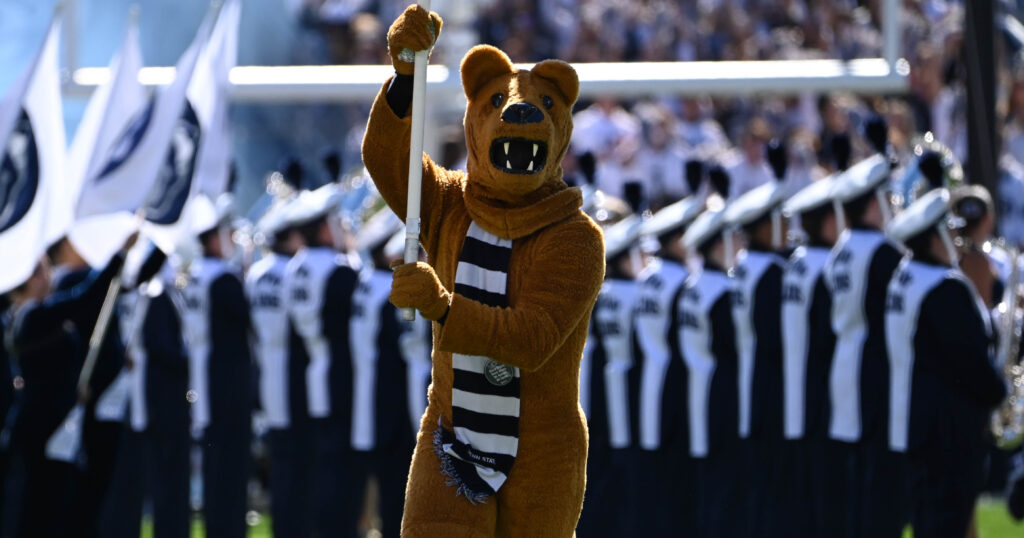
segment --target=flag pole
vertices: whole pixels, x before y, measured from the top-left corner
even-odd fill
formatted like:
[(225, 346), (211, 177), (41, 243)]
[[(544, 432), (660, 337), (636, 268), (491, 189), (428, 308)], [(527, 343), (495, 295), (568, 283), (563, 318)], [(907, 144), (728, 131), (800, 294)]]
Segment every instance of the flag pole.
[[(79, 397), (82, 402), (88, 401), (89, 393), (89, 384), (97, 362), (99, 353), (115, 309), (116, 301), (122, 286), (122, 275), (126, 267), (122, 263), (122, 266), (110, 284), (90, 337), (88, 351), (79, 376), (77, 388)], [(136, 230), (140, 229), (145, 218), (145, 210), (138, 210), (136, 214)]]
[[(426, 75), (429, 48), (428, 50), (416, 51), (414, 57), (414, 70), (410, 145), (409, 150), (409, 169), (406, 217), (406, 238), (404, 256), (404, 263), (415, 263), (419, 258), (419, 242), (422, 184), (422, 161), (425, 121)], [(405, 307), (402, 311), (402, 318), (407, 321), (415, 321), (415, 309)], [(418, 3), (429, 13), (430, 9), (430, 0), (424, 0)]]
[(88, 352), (78, 380), (78, 395), (83, 402), (89, 398), (89, 385), (98, 357), (99, 351), (101, 347), (114, 311), (116, 299), (121, 289), (121, 271), (119, 271), (112, 282), (111, 282), (90, 338)]

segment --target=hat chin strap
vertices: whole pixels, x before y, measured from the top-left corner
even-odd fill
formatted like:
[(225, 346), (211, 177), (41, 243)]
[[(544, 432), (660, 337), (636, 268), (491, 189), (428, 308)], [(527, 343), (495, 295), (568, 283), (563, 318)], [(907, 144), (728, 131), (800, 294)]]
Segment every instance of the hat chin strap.
[(893, 217), (890, 205), (883, 189), (876, 189), (875, 194), (878, 201), (883, 223), (883, 228), (887, 228)]
[(950, 266), (956, 267), (958, 264), (958, 253), (947, 228), (941, 220), (935, 227), (937, 232), (943, 243), (949, 257)]
[(644, 266), (641, 252), (639, 247), (634, 246), (629, 249), (629, 259), (632, 271), (632, 275), (634, 278), (640, 274), (644, 268)]
[(832, 201), (835, 217), (836, 233), (837, 235), (843, 231), (846, 227), (845, 216), (845, 212), (842, 203), (837, 199)]
[(725, 266), (724, 268), (727, 272), (732, 268), (735, 262), (734, 257), (734, 249), (733, 230), (730, 228), (726, 228), (722, 233)]
[(327, 224), (330, 232), (334, 249), (339, 252), (345, 252), (344, 237), (344, 232), (341, 220), (337, 215), (329, 214), (326, 219)]

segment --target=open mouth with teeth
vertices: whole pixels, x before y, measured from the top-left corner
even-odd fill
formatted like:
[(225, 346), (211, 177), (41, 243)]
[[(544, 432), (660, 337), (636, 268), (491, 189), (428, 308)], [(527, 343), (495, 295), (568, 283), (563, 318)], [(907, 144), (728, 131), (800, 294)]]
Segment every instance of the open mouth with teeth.
[(546, 165), (547, 145), (544, 141), (502, 137), (493, 141), (490, 150), (490, 157), (493, 165), (504, 172), (514, 174), (533, 174), (539, 172)]

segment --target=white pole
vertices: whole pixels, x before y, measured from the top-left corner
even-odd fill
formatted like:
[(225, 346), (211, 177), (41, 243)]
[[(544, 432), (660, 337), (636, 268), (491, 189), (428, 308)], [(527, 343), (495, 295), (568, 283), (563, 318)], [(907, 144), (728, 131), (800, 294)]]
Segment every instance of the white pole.
[[(122, 274), (126, 267), (122, 265), (121, 269), (116, 274), (110, 284), (92, 332), (86, 358), (83, 364), (78, 382), (78, 393), (83, 403), (89, 395), (88, 388), (98, 357), (99, 352), (105, 338), (107, 330), (115, 311), (116, 302), (122, 286)], [(140, 209), (135, 214), (135, 229), (139, 231), (145, 219), (145, 211)]]
[[(404, 255), (404, 263), (415, 263), (419, 257), (419, 242), (422, 181), (422, 160), (425, 122), (426, 72), (429, 50), (416, 51), (414, 58), (414, 70), (410, 145), (409, 150), (409, 171), (406, 216), (406, 241)], [(415, 320), (415, 309), (407, 308), (402, 311), (403, 320), (410, 321)], [(423, 0), (420, 4), (426, 11), (430, 12), (430, 0)]]
[(88, 352), (78, 380), (78, 393), (83, 402), (87, 398), (89, 383), (110, 322), (113, 315), (118, 295), (121, 289), (121, 276), (119, 271), (110, 284), (106, 296), (90, 338)]
[(895, 69), (896, 63), (900, 58), (901, 36), (902, 27), (901, 18), (901, 9), (899, 0), (884, 0), (882, 3), (881, 23), (883, 36), (883, 57), (889, 65), (891, 69)]
[[(725, 95), (798, 95), (806, 93), (820, 94), (839, 91), (870, 95), (905, 92), (908, 84), (908, 71), (880, 57), (845, 60), (712, 61), (684, 62), (578, 63), (573, 65), (579, 76), (581, 97), (615, 96), (629, 98), (664, 95), (699, 96), (708, 94)], [(230, 73), (229, 99), (238, 103), (328, 103), (337, 102), (370, 103), (381, 90), (381, 84), (395, 72), (391, 65), (258, 66), (235, 66)], [(428, 86), (437, 106), (450, 110), (456, 109), (460, 118), (465, 102), (457, 68), (436, 64), (428, 66)], [(110, 73), (108, 67), (81, 67), (74, 72), (72, 80), (63, 87), (66, 97), (86, 98), (96, 86), (108, 80)], [(174, 67), (145, 67), (140, 71), (139, 80), (144, 86), (153, 87), (170, 83), (174, 77)], [(520, 69), (530, 69), (531, 64), (515, 64)]]

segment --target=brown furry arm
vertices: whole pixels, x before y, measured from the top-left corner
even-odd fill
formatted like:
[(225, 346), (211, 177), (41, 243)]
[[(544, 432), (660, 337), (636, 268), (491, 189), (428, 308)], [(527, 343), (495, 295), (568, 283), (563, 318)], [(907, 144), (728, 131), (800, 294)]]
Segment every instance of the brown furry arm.
[(581, 219), (545, 233), (532, 250), (533, 258), (522, 276), (524, 284), (511, 308), (490, 307), (454, 293), (447, 319), (441, 329), (438, 347), (443, 351), (484, 356), (529, 371), (537, 370), (562, 346), (568, 336), (590, 312), (602, 284), (605, 269), (603, 240), (600, 230), (588, 220)]
[[(409, 148), (411, 135), (411, 117), (398, 118), (387, 103), (386, 93), (390, 78), (378, 94), (371, 110), (362, 145), (363, 162), (383, 198), (399, 218), (404, 220), (407, 206)], [(421, 212), (421, 241), (429, 252), (435, 242), (438, 225), (447, 198), (454, 197), (461, 199), (461, 172), (447, 170), (437, 165), (424, 152), (423, 161)]]

